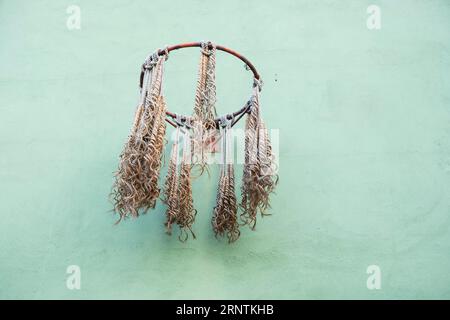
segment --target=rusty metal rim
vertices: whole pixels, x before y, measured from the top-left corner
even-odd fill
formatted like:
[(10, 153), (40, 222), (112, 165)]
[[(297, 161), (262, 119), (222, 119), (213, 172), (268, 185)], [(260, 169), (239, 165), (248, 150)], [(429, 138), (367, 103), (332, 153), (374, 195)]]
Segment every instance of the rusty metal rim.
[[(255, 80), (260, 80), (260, 76), (253, 64), (245, 57), (239, 53), (233, 50), (226, 47), (220, 45), (216, 45), (210, 42), (206, 42), (209, 48), (213, 48), (213, 45), (218, 50), (228, 53), (236, 57), (245, 63), (245, 64), (252, 72)], [(203, 42), (187, 42), (189, 43), (184, 43), (166, 47), (166, 48), (158, 50), (158, 55), (162, 56), (172, 51), (192, 47), (201, 47)], [(247, 102), (241, 109), (235, 112), (227, 115), (233, 118), (232, 126), (240, 120), (244, 114), (250, 110), (250, 104)], [(166, 111), (166, 115), (174, 119), (178, 116), (176, 114), (169, 111)], [(142, 88), (143, 82), (144, 72), (142, 69), (140, 76), (140, 88)], [(167, 122), (173, 126), (177, 128), (178, 124), (169, 119), (166, 119)], [(216, 125), (219, 126), (219, 122), (221, 117), (215, 119)], [(185, 116), (181, 116), (182, 119), (188, 119), (189, 117)]]

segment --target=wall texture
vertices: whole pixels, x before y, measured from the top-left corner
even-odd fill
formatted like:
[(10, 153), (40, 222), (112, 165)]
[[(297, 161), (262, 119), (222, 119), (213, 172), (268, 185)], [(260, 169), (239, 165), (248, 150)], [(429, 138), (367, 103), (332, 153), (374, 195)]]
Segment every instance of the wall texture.
[[(0, 298), (258, 298), (450, 298), (450, 2), (446, 0), (420, 1), (330, 1), (132, 1), (124, 0), (22, 1), (0, 0)], [(137, 100), (137, 79), (140, 65), (148, 53), (167, 44), (209, 39), (240, 51), (256, 64), (265, 82), (262, 94), (263, 115), (270, 127), (280, 129), (280, 183), (273, 201), (272, 215), (259, 222), (255, 233), (244, 228), (241, 239), (233, 246), (215, 239), (209, 226), (217, 182), (216, 171), (195, 181), (195, 203), (199, 211), (195, 229), (199, 239), (183, 244), (164, 234), (162, 205), (148, 215), (115, 226), (107, 199), (118, 157), (129, 130)], [(192, 109), (199, 53), (194, 49), (174, 52), (168, 60), (165, 90), (170, 109), (187, 113)], [(239, 108), (250, 94), (251, 76), (237, 59), (218, 53), (218, 109), (223, 112)], [(367, 290), (367, 266), (375, 264), (381, 268), (382, 284), (381, 290)], [(369, 4), (381, 6), (381, 30), (368, 30), (366, 9)], [(78, 265), (81, 269), (81, 290), (66, 289), (67, 265)], [(66, 8), (73, 3), (81, 8), (81, 30), (68, 30)]]

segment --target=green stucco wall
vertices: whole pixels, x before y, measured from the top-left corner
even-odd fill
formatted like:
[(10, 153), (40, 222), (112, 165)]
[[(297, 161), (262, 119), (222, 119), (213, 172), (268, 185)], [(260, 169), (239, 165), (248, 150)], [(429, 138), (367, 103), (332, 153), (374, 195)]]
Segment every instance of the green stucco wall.
[[(446, 0), (420, 1), (330, 1), (124, 1), (32, 1), (0, 0), (0, 298), (151, 298), (290, 298), (450, 298), (450, 2)], [(208, 39), (242, 52), (257, 66), (265, 82), (262, 94), (263, 116), (270, 128), (280, 129), (280, 184), (272, 200), (272, 216), (259, 221), (256, 232), (244, 229), (240, 240), (232, 245), (215, 239), (210, 228), (211, 211), (215, 198), (217, 170), (194, 181), (195, 203), (199, 211), (195, 228), (198, 239), (184, 244), (164, 234), (164, 208), (161, 204), (151, 213), (115, 226), (108, 197), (119, 155), (130, 128), (138, 96), (137, 81), (140, 65), (147, 54), (164, 45)], [(172, 53), (167, 64), (165, 90), (169, 109), (188, 114), (192, 110), (199, 52), (194, 48)], [(240, 108), (251, 92), (251, 76), (236, 59), (219, 52), (217, 59), (218, 110), (222, 113)], [(81, 269), (81, 291), (66, 288), (66, 267), (77, 264)], [(381, 268), (382, 289), (370, 291), (366, 286), (368, 265), (377, 265)], [(73, 3), (81, 8), (81, 30), (68, 30), (66, 8)], [(369, 30), (366, 25), (370, 3), (381, 7), (381, 30)]]

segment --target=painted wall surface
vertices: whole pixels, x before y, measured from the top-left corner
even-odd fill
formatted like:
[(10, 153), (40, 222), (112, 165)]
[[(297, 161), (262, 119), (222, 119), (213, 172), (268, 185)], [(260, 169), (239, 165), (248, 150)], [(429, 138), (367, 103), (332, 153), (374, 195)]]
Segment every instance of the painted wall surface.
[[(90, 298), (236, 298), (240, 299), (281, 298), (370, 298), (450, 298), (450, 0), (384, 1), (329, 0), (317, 1), (136, 1), (118, 0), (24, 1), (0, 0), (0, 298)], [(272, 199), (273, 215), (258, 222), (256, 233), (243, 228), (240, 240), (232, 245), (215, 239), (209, 224), (217, 186), (217, 170), (194, 181), (194, 202), (199, 211), (195, 228), (198, 239), (184, 244), (164, 234), (164, 207), (160, 204), (152, 213), (116, 226), (108, 197), (121, 150), (131, 125), (138, 96), (137, 83), (140, 66), (147, 54), (164, 45), (208, 39), (238, 50), (252, 60), (263, 76), (262, 113), (270, 128), (280, 129), (280, 185)], [(192, 111), (199, 53), (195, 48), (172, 53), (167, 63), (165, 89), (169, 109), (187, 114)], [(240, 108), (251, 92), (251, 75), (237, 59), (219, 52), (217, 59), (218, 110), (223, 113)], [(367, 7), (373, 3), (381, 8), (381, 30), (367, 29)], [(77, 264), (81, 271), (81, 290), (68, 290), (66, 267)], [(366, 285), (369, 265), (378, 265), (381, 271), (381, 290), (369, 290)], [(81, 30), (69, 30), (66, 24), (70, 4), (81, 8)]]

